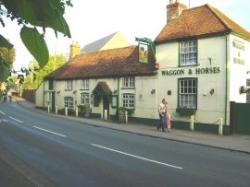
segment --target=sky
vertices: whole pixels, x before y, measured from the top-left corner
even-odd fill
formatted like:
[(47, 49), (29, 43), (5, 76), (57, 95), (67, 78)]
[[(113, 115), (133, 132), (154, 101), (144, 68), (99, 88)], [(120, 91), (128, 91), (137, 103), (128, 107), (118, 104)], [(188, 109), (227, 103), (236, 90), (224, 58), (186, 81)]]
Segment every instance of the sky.
[[(77, 41), (81, 47), (81, 48), (87, 44), (118, 31), (122, 33), (127, 40), (132, 44), (135, 44), (135, 37), (147, 37), (154, 40), (166, 23), (166, 6), (169, 2), (169, 0), (72, 0), (73, 7), (68, 7), (66, 11), (65, 18), (69, 25), (72, 34), (72, 38), (65, 37), (61, 34), (56, 38), (54, 32), (50, 29), (47, 30), (45, 38), (51, 55), (56, 54), (63, 54), (67, 55), (69, 51), (69, 46), (73, 41)], [(249, 9), (250, 5), (250, 0), (180, 0), (178, 1), (191, 7), (199, 6), (207, 3), (217, 8), (250, 32), (250, 20), (249, 22), (250, 13)], [(18, 70), (22, 67), (26, 67), (33, 58), (26, 49), (19, 36), (20, 28), (15, 22), (8, 21), (5, 28), (1, 28), (0, 33), (10, 40), (15, 46), (16, 52), (16, 56), (13, 69)]]

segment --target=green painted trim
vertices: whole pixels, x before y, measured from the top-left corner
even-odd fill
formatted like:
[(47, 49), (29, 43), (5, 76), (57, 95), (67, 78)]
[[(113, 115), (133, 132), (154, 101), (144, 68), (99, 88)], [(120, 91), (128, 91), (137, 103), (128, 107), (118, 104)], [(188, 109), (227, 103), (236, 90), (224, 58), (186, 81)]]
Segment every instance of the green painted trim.
[(118, 76), (117, 80), (118, 78), (117, 85), (117, 92), (118, 96), (117, 101), (117, 112), (119, 107), (120, 107), (120, 79)]
[(179, 96), (180, 90), (180, 85), (179, 85), (181, 80), (191, 80), (195, 79), (196, 81), (197, 86), (196, 95), (196, 104), (195, 108), (197, 111), (198, 101), (198, 78), (196, 77), (184, 77), (182, 78), (178, 78), (177, 80), (178, 82), (177, 83), (178, 87), (177, 91), (178, 89), (177, 96), (177, 108), (180, 108), (180, 101), (178, 100), (180, 100)]
[(156, 127), (159, 122), (159, 119), (144, 118), (134, 117), (129, 117), (128, 120), (129, 124), (131, 122), (143, 125), (155, 126)]
[[(195, 124), (195, 131), (209, 133), (214, 134), (218, 134), (218, 130), (219, 126), (216, 124), (197, 123), (196, 123)], [(129, 117), (128, 121), (133, 123), (137, 123), (139, 125), (146, 125), (150, 126), (157, 127), (158, 123), (159, 123), (159, 119), (142, 118), (136, 117)], [(189, 132), (190, 126), (189, 122), (177, 121), (171, 121), (171, 125), (173, 129), (186, 130), (188, 130)], [(229, 135), (229, 126), (223, 126), (223, 134), (225, 135)]]
[(227, 123), (227, 115), (228, 99), (228, 62), (229, 64), (228, 60), (229, 58), (228, 45), (229, 41), (228, 43), (228, 35), (226, 35), (226, 75), (225, 79), (226, 77), (225, 84), (225, 102), (224, 117), (224, 125), (228, 124)]

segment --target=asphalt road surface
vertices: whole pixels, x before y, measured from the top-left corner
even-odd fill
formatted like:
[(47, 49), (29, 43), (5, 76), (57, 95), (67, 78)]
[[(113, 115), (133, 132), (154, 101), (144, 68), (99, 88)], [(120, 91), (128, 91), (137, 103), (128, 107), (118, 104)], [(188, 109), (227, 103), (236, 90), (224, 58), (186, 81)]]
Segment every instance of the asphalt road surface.
[[(17, 171), (23, 175), (29, 182), (35, 186), (57, 186), (61, 187), (94, 186), (120, 187), (124, 186), (147, 187), (147, 186), (160, 187), (166, 186), (173, 187), (178, 186), (207, 187), (237, 187), (250, 186), (250, 155), (248, 154), (195, 145), (133, 134), (86, 124), (83, 123), (49, 115), (45, 112), (34, 109), (25, 108), (15, 103), (2, 103), (0, 106), (0, 158), (4, 158), (6, 162)], [(7, 184), (0, 181), (0, 186), (9, 186)], [(14, 173), (9, 173), (8, 178), (14, 177)], [(0, 161), (0, 167), (5, 164)]]

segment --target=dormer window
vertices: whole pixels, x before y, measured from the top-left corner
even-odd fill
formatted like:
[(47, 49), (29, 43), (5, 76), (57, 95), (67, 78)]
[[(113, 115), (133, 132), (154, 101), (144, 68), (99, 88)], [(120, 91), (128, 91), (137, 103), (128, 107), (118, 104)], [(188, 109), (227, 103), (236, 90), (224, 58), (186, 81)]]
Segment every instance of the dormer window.
[(197, 65), (197, 40), (186, 40), (188, 41), (184, 41), (180, 42), (180, 48), (179, 52), (180, 58), (180, 66), (190, 66)]

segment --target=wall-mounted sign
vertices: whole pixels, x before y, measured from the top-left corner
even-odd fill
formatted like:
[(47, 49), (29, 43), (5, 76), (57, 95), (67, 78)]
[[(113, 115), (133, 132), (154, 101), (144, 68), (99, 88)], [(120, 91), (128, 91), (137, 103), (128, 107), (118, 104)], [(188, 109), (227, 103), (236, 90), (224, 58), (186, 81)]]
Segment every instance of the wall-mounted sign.
[(233, 40), (233, 47), (234, 47), (240, 50), (245, 50), (245, 46), (243, 42), (237, 40)]
[(211, 74), (217, 74), (221, 72), (220, 67), (205, 67), (203, 68), (198, 68), (182, 69), (166, 70), (162, 71), (162, 76), (169, 76), (186, 75), (194, 75)]

